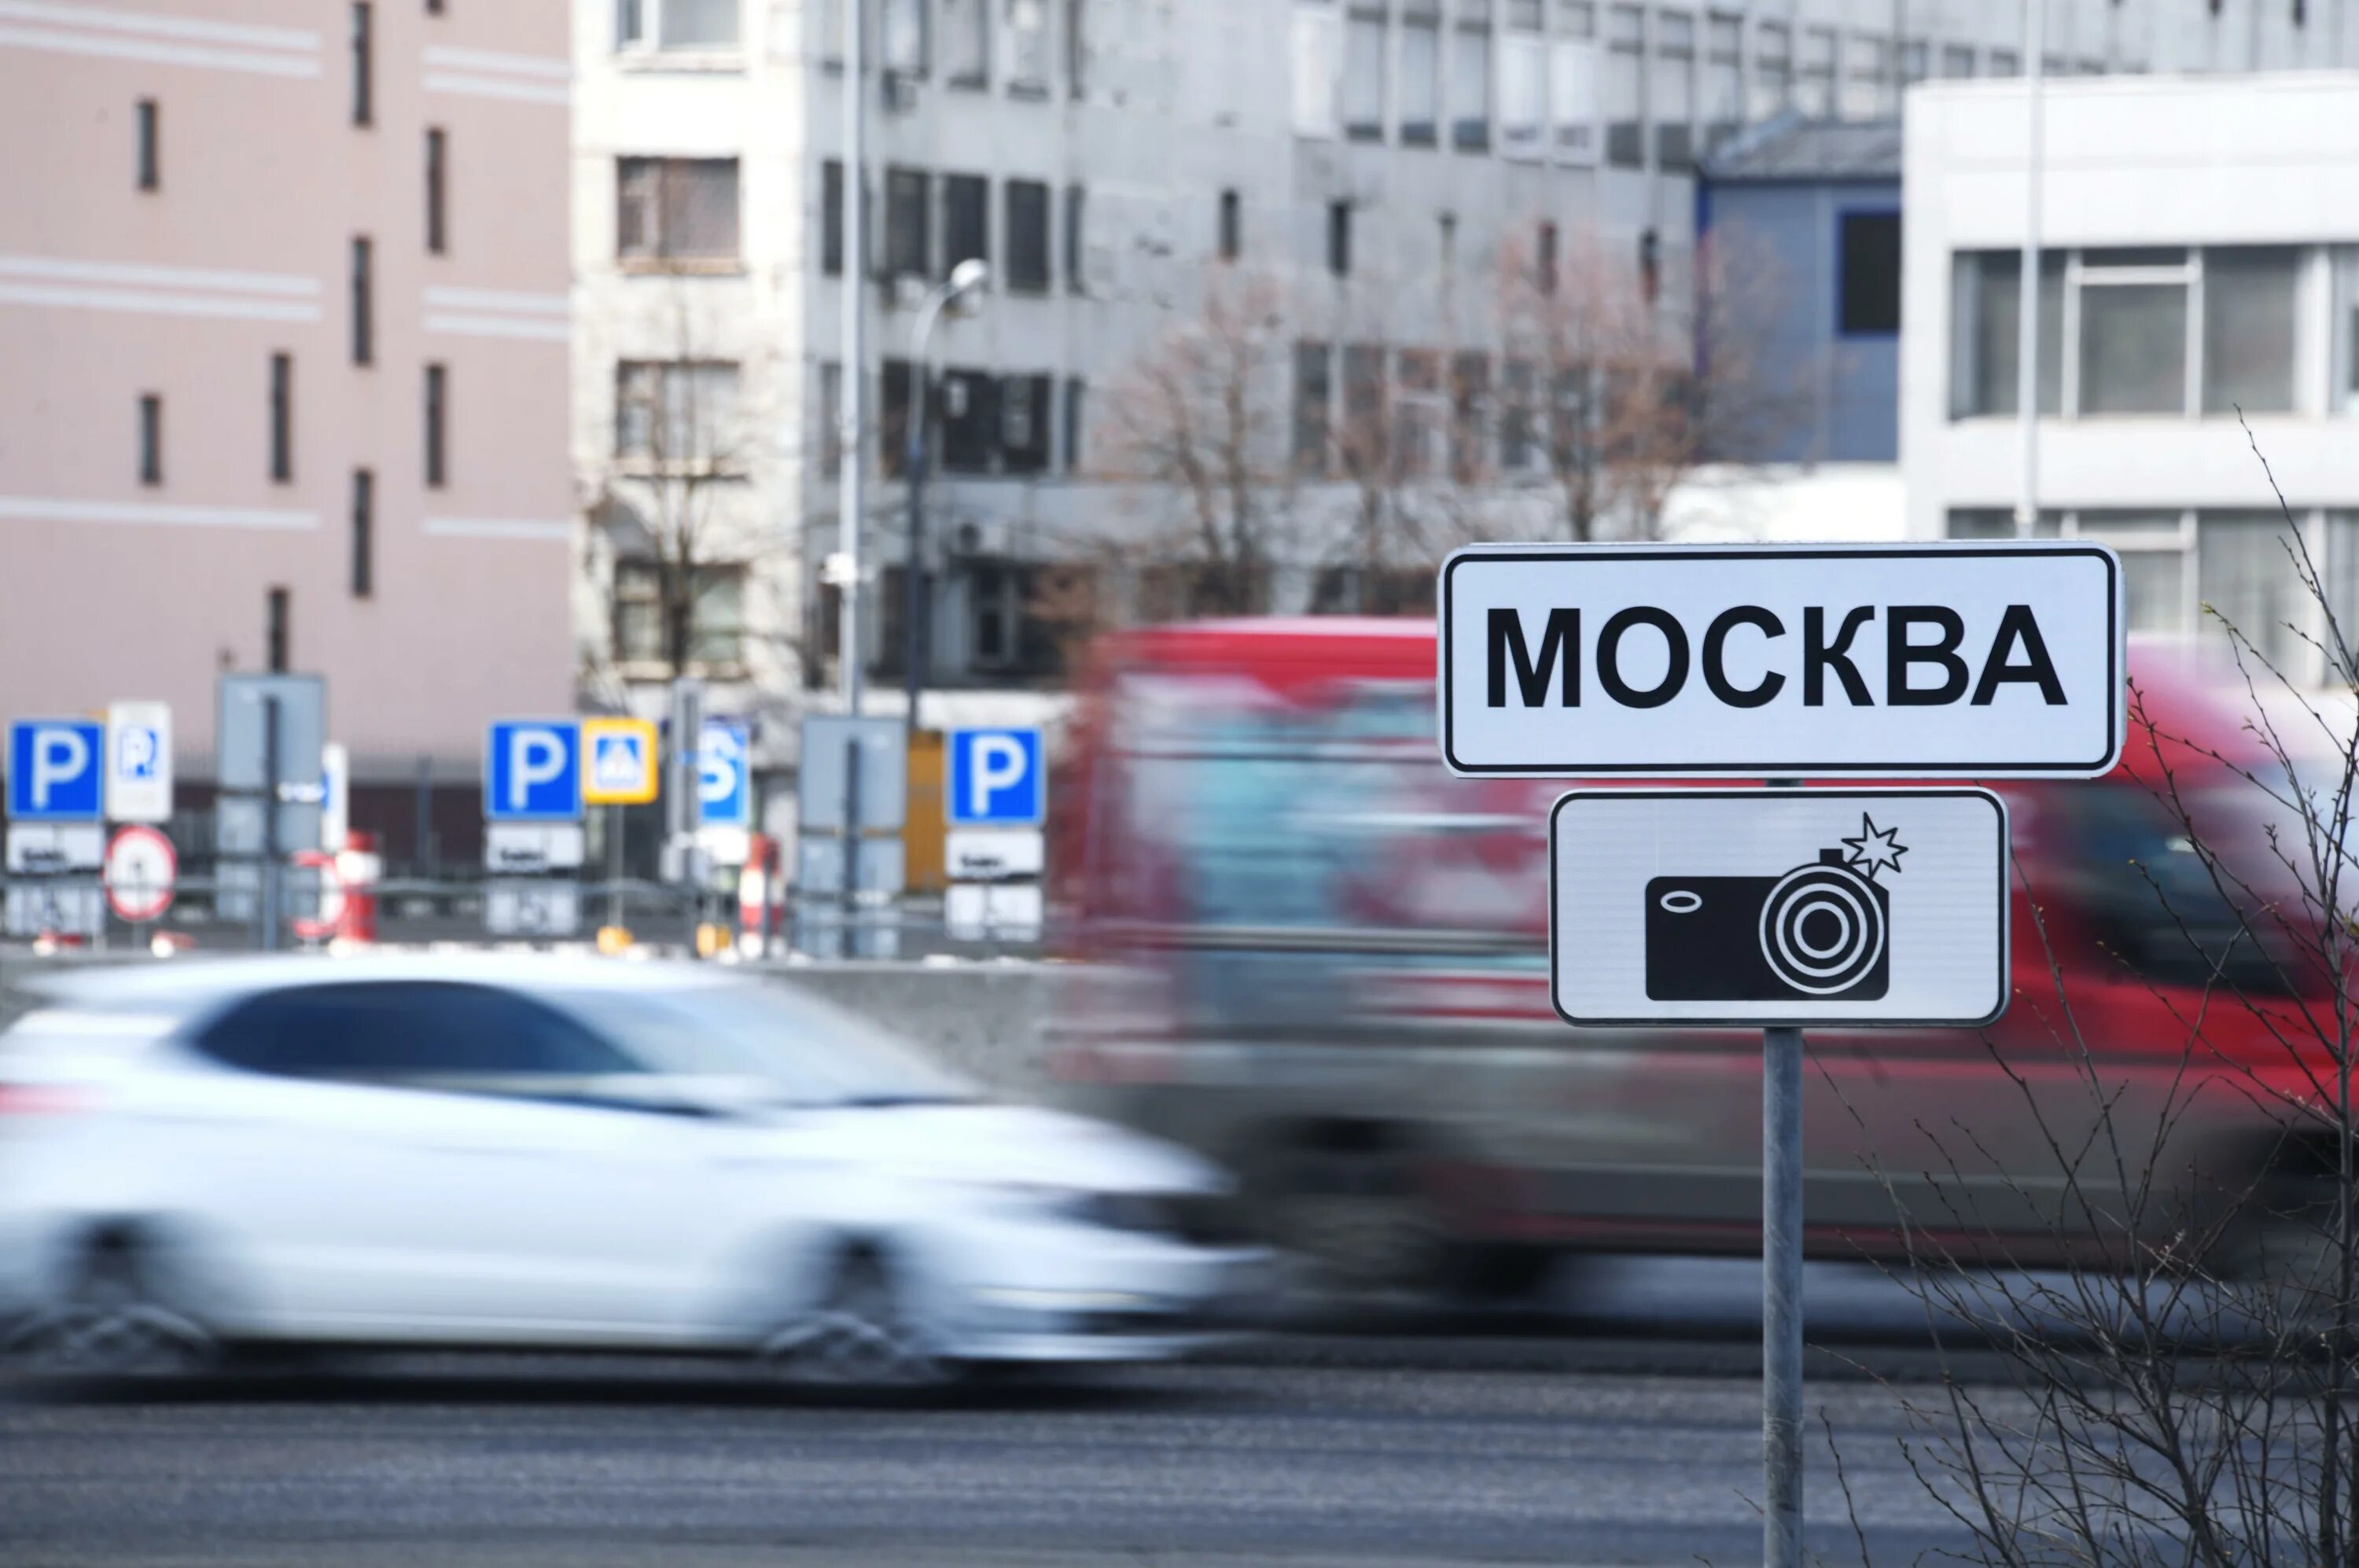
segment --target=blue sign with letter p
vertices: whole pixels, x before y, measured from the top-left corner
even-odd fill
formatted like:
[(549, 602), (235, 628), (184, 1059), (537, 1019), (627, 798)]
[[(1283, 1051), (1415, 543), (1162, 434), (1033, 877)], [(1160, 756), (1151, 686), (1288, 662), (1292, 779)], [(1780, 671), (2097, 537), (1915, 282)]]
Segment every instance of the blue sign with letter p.
[(1042, 734), (1038, 728), (955, 730), (949, 735), (949, 790), (945, 817), (951, 826), (1038, 826), (1043, 822), (1045, 792)]
[(484, 768), (484, 813), (488, 822), (573, 822), (582, 819), (583, 807), (579, 723), (574, 719), (495, 721), (488, 728)]
[(103, 722), (64, 719), (16, 721), (11, 724), (8, 757), (8, 815), (16, 822), (93, 822), (101, 820), (105, 729)]

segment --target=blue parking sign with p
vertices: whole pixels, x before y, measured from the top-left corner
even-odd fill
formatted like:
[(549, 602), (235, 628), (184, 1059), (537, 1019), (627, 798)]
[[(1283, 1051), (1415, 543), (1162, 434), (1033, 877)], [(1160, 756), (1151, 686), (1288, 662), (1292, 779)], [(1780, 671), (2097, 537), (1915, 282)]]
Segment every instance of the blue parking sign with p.
[(1031, 728), (956, 730), (950, 733), (947, 821), (952, 826), (1038, 826), (1043, 822), (1045, 789), (1041, 731)]
[(105, 726), (103, 722), (64, 719), (16, 721), (10, 727), (7, 775), (8, 816), (16, 822), (86, 822), (101, 820), (102, 812)]
[(485, 749), (484, 813), (490, 822), (573, 822), (583, 816), (579, 722), (570, 719), (499, 721), (489, 725)]

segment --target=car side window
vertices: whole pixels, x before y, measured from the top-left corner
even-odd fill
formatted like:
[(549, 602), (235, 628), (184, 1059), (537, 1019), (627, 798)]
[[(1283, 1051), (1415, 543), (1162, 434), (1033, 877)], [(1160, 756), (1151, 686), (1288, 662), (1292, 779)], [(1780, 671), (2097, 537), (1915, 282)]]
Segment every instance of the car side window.
[(494, 986), (451, 982), (375, 981), (290, 988), (252, 998), (223, 1014), (199, 1038), (200, 1050), (231, 1065), (276, 1075), (460, 1088), (475, 1084), (529, 1090), (531, 1080), (580, 1079), (644, 1073), (645, 1065), (563, 1013), (528, 997)]

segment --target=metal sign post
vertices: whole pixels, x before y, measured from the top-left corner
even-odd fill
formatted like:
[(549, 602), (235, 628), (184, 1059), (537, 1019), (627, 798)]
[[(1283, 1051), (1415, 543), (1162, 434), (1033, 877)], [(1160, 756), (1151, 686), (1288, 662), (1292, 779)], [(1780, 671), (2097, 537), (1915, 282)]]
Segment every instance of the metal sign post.
[[(1460, 776), (1898, 779), (1941, 775), (2093, 778), (2113, 769), (2126, 729), (2122, 575), (2118, 558), (2083, 541), (1875, 546), (1500, 546), (1461, 550), (1442, 566), (1439, 583), (1438, 724), (1443, 761)], [(1806, 1027), (1984, 1027), (2002, 1015), (2009, 992), (2005, 807), (1984, 789), (1613, 789), (1565, 794), (1549, 817), (1551, 996), (1569, 1025), (1760, 1029), (1762, 1055), (1764, 1556), (1769, 1568), (1802, 1568), (1803, 1031)]]

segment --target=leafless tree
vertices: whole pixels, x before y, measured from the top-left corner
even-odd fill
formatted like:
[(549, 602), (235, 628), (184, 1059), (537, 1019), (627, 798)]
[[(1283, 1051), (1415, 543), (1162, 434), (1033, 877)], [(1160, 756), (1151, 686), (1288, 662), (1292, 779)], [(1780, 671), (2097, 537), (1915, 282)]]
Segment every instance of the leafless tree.
[[(2242, 734), (2202, 733), (2133, 683), (2131, 746), (2164, 832), (2128, 868), (2187, 983), (2155, 984), (2156, 952), (2115, 951), (2119, 979), (2093, 986), (2059, 960), (2046, 899), (2066, 891), (2027, 885), (2030, 926), (2017, 934), (2049, 960), (2050, 995), (2016, 999), (2049, 1022), (2053, 1054), (1992, 1047), (2039, 1157), (1997, 1163), (1992, 1126), (1919, 1124), (1917, 1161), (1870, 1160), (1888, 1192), (1935, 1194), (1911, 1235), (1914, 1268), (1894, 1272), (1936, 1323), (1995, 1347), (2003, 1371), (1995, 1385), (1952, 1377), (1930, 1399), (1912, 1394), (1909, 1463), (1973, 1544), (1968, 1562), (2347, 1564), (2359, 1561), (2359, 1296), (2353, 1076), (2359, 1061), (2359, 903), (2351, 877), (2359, 698), (2350, 634), (2298, 528), (2288, 528), (2286, 571), (2300, 583), (2299, 625), (2238, 626), (2209, 605), (2206, 620), (2233, 656)], [(2163, 1039), (2109, 1039), (2121, 986), (2143, 989), (2169, 1018)], [(1992, 1247), (1992, 1204), (2051, 1215), (2046, 1235)], [(2223, 1149), (2222, 1117), (2247, 1131)], [(1862, 1116), (1864, 1144), (1889, 1135)]]
[(1292, 346), (1286, 288), (1275, 276), (1223, 266), (1207, 274), (1201, 307), (1167, 329), (1111, 389), (1101, 472), (1109, 478), (1167, 488), (1181, 506), (1180, 521), (1164, 544), (1190, 580), (1180, 608), (1200, 613), (1245, 614), (1266, 608), (1272, 568), (1290, 524), (1294, 489), (1288, 401)]

